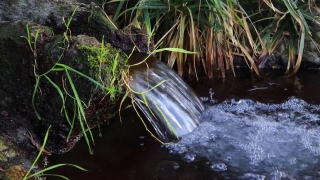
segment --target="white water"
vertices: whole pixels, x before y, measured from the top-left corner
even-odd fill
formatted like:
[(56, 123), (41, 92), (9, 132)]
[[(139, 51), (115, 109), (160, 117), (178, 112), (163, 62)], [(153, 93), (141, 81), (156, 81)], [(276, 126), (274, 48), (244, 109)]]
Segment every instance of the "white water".
[[(202, 103), (189, 86), (181, 79), (179, 75), (163, 63), (153, 59), (153, 63), (151, 58), (148, 62), (148, 68), (142, 68), (131, 73), (130, 82), (130, 87), (137, 92), (144, 92), (151, 89), (153, 89), (145, 94), (145, 99), (150, 109), (144, 105), (144, 97), (140, 94), (134, 94), (134, 98), (136, 103), (143, 112), (149, 121), (150, 121), (160, 138), (165, 141), (171, 141), (191, 132), (199, 125), (199, 120), (201, 113), (204, 109)], [(131, 58), (141, 58), (134, 55)]]
[(320, 179), (320, 129), (318, 125), (320, 122), (320, 107), (317, 105), (312, 105), (308, 104), (302, 100), (291, 98), (288, 101), (281, 104), (264, 104), (246, 100), (241, 100), (237, 102), (231, 101), (210, 107), (204, 111), (201, 118), (202, 122), (197, 129), (190, 134), (183, 137), (181, 141), (174, 145), (170, 146), (172, 152), (181, 154), (186, 161), (192, 162), (197, 161), (200, 157), (204, 157), (209, 161), (205, 164), (212, 170), (220, 173), (227, 179)]

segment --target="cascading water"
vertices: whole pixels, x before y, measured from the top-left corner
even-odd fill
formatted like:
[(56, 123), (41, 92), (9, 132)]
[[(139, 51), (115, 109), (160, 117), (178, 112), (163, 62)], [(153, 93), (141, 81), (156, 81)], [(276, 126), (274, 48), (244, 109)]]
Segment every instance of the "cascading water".
[[(176, 139), (193, 131), (199, 124), (199, 118), (204, 108), (201, 102), (189, 86), (171, 69), (164, 64), (153, 57), (149, 57), (146, 61), (138, 65), (131, 66), (129, 69), (130, 78), (129, 83), (131, 89), (136, 92), (147, 92), (143, 94), (137, 93), (132, 93), (136, 103), (150, 122), (162, 140), (168, 141)], [(132, 65), (140, 62), (145, 59), (147, 55), (135, 53), (129, 58), (129, 64)]]

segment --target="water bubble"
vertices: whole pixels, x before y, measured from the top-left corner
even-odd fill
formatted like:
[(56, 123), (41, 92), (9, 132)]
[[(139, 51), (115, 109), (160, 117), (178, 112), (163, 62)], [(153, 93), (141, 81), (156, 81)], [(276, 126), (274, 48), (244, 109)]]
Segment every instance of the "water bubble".
[(263, 175), (250, 173), (246, 173), (245, 175), (244, 173), (244, 179), (257, 180), (264, 180), (267, 178)]
[(299, 166), (301, 169), (305, 169), (307, 166), (308, 165), (304, 163), (300, 163), (302, 164), (299, 164)]
[(297, 162), (296, 158), (290, 158), (289, 161), (289, 163), (293, 165), (297, 163)]
[(305, 176), (304, 175), (303, 180), (312, 180), (314, 179), (310, 176)]
[(272, 173), (272, 175), (271, 180), (281, 180), (285, 178), (289, 178), (288, 177), (285, 172), (279, 171), (278, 170)]
[(178, 169), (180, 167), (178, 163), (176, 163), (173, 165), (173, 169)]
[(250, 105), (254, 105), (255, 103), (255, 101), (251, 99), (244, 99), (244, 102)]
[(226, 165), (223, 163), (214, 163), (216, 164), (212, 164), (210, 167), (213, 171), (217, 172), (226, 171), (227, 169), (227, 165)]
[(228, 156), (224, 159), (227, 161), (231, 161), (232, 157)]
[(230, 104), (235, 105), (239, 104), (239, 101), (235, 101), (237, 100), (233, 98), (231, 99), (230, 100)]
[(196, 155), (194, 154), (187, 154), (182, 158), (187, 162), (193, 162), (195, 159)]
[(168, 149), (172, 149), (172, 146), (174, 145), (170, 144), (164, 144), (160, 146)]
[(206, 102), (204, 101), (209, 101), (209, 98), (207, 97), (200, 97), (201, 101)]

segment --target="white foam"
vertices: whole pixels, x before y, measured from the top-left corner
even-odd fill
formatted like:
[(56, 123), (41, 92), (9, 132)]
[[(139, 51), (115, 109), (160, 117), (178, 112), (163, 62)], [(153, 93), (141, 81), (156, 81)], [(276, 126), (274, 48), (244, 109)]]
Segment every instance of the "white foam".
[(219, 164), (224, 164), (228, 170), (222, 173), (227, 177), (231, 177), (241, 179), (274, 179), (280, 179), (284, 177), (288, 179), (319, 178), (320, 162), (320, 129), (318, 126), (320, 109), (318, 105), (312, 105), (308, 104), (302, 100), (292, 98), (281, 104), (276, 104), (248, 103), (244, 100), (234, 103), (226, 102), (209, 108), (205, 110), (202, 115), (202, 122), (196, 130), (192, 133), (183, 137), (181, 141), (175, 145), (175, 149), (188, 149), (185, 154), (194, 154), (200, 157), (206, 157), (209, 161), (213, 161)]

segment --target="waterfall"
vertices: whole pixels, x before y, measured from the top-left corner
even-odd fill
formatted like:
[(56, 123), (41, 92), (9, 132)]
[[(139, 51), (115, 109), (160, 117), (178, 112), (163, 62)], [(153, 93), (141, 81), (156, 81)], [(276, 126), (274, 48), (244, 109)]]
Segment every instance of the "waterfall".
[[(160, 138), (165, 141), (170, 141), (178, 139), (182, 136), (191, 132), (199, 125), (199, 118), (204, 107), (199, 99), (193, 91), (182, 79), (177, 73), (155, 58), (151, 56), (144, 62), (138, 65), (129, 67), (129, 85), (132, 90), (138, 92), (147, 92), (143, 94), (133, 93), (133, 99), (135, 100), (135, 104), (139, 107), (151, 124)], [(138, 53), (134, 53), (129, 59), (129, 64), (132, 65), (138, 63), (147, 58), (147, 55)]]

